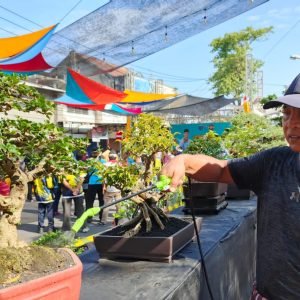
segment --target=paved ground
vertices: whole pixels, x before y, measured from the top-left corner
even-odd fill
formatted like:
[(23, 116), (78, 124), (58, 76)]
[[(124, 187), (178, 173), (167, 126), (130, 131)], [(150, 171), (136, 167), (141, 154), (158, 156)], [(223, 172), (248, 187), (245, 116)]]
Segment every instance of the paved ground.
[[(37, 202), (33, 201), (34, 202), (26, 202), (22, 214), (21, 223), (18, 227), (19, 239), (26, 242), (30, 242), (40, 237), (42, 234), (37, 233), (38, 225), (37, 226), (38, 210), (38, 206)], [(98, 218), (94, 217), (93, 222), (89, 224), (90, 231), (86, 233), (78, 233), (78, 236), (84, 237), (98, 233), (111, 228), (112, 220), (111, 212), (110, 214), (109, 221), (107, 225), (97, 225)], [(60, 217), (55, 217), (55, 227), (60, 229), (62, 225), (62, 215), (58, 216)], [(58, 211), (62, 212), (62, 207), (60, 206)], [(98, 201), (95, 201), (95, 206), (98, 206)], [(47, 225), (47, 220), (45, 220), (45, 225)], [(75, 221), (75, 216), (74, 219)]]

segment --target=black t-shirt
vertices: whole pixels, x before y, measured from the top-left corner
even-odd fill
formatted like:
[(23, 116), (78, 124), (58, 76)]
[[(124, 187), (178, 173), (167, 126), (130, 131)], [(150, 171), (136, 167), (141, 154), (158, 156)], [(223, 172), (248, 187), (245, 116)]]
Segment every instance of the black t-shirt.
[(299, 153), (294, 152), (288, 147), (278, 147), (269, 150), (263, 151), (250, 157), (241, 159), (234, 159), (229, 162), (229, 168), (233, 179), (239, 188), (245, 188), (253, 190), (258, 195), (258, 209), (257, 214), (258, 218), (257, 239), (257, 264), (256, 273), (257, 289), (261, 294), (269, 299), (276, 300), (300, 300), (300, 168)]

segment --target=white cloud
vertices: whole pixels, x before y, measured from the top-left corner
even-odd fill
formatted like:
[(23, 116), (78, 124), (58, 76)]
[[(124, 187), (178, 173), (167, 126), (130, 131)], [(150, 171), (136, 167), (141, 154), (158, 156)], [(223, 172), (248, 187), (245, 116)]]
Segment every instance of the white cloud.
[(254, 22), (259, 20), (262, 18), (258, 15), (251, 15), (253, 16), (249, 16), (247, 19), (247, 21)]
[(285, 29), (290, 28), (290, 24), (284, 23), (280, 23), (273, 26), (279, 29)]

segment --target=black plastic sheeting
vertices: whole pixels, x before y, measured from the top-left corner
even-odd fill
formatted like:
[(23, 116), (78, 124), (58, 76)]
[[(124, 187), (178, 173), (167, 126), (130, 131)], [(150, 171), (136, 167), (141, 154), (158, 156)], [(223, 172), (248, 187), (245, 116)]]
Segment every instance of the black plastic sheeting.
[(133, 62), (152, 54), (219, 24), (268, 1), (269, 0), (257, 0), (253, 1), (245, 0), (113, 0), (59, 31), (53, 36), (43, 52), (44, 57), (50, 65), (55, 66), (60, 62), (73, 50), (79, 53), (106, 60), (119, 66)]
[(223, 96), (216, 97), (212, 99), (208, 98), (204, 98), (187, 95), (183, 95), (175, 97), (169, 100), (158, 101), (158, 103), (153, 103), (142, 106), (142, 112), (157, 112), (163, 115), (168, 114), (178, 115), (195, 116), (202, 116), (213, 112), (229, 104), (233, 103), (237, 99), (228, 99)]
[[(210, 300), (202, 271), (200, 274), (201, 266), (199, 258), (199, 253), (196, 242), (192, 242), (177, 254), (171, 264), (143, 261), (126, 260), (112, 261), (104, 259), (98, 261), (99, 256), (94, 248), (80, 256), (84, 267), (80, 300), (101, 299), (177, 299), (197, 299)], [(204, 254), (209, 280), (213, 293), (214, 299), (249, 299), (255, 270), (256, 229), (256, 201), (251, 199), (246, 201), (229, 201), (228, 207), (217, 215), (210, 215), (204, 216), (200, 237)]]

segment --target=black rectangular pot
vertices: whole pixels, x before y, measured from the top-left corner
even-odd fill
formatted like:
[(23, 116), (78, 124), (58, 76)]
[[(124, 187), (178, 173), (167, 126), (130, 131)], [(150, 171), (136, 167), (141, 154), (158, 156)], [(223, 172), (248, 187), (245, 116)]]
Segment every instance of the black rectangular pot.
[(229, 184), (228, 187), (226, 198), (226, 199), (230, 199), (235, 200), (233, 199), (240, 200), (249, 200), (251, 191), (246, 189), (240, 189), (234, 184)]
[[(120, 236), (107, 235), (110, 230), (106, 231), (106, 235), (100, 234), (95, 236), (94, 237), (94, 241), (97, 251), (99, 252), (100, 258), (107, 258), (111, 259), (116, 258), (130, 258), (155, 261), (171, 262), (173, 256), (190, 242), (193, 238), (195, 233), (193, 223), (191, 222), (185, 227), (169, 237), (156, 237), (138, 236), (127, 238)], [(202, 218), (196, 218), (197, 227), (199, 232), (201, 226)]]
[(226, 193), (227, 191), (227, 184), (215, 182), (200, 182), (192, 179), (191, 182), (191, 189), (190, 189), (188, 184), (184, 185), (184, 198), (206, 198), (204, 197), (210, 198), (214, 197), (219, 196)]

